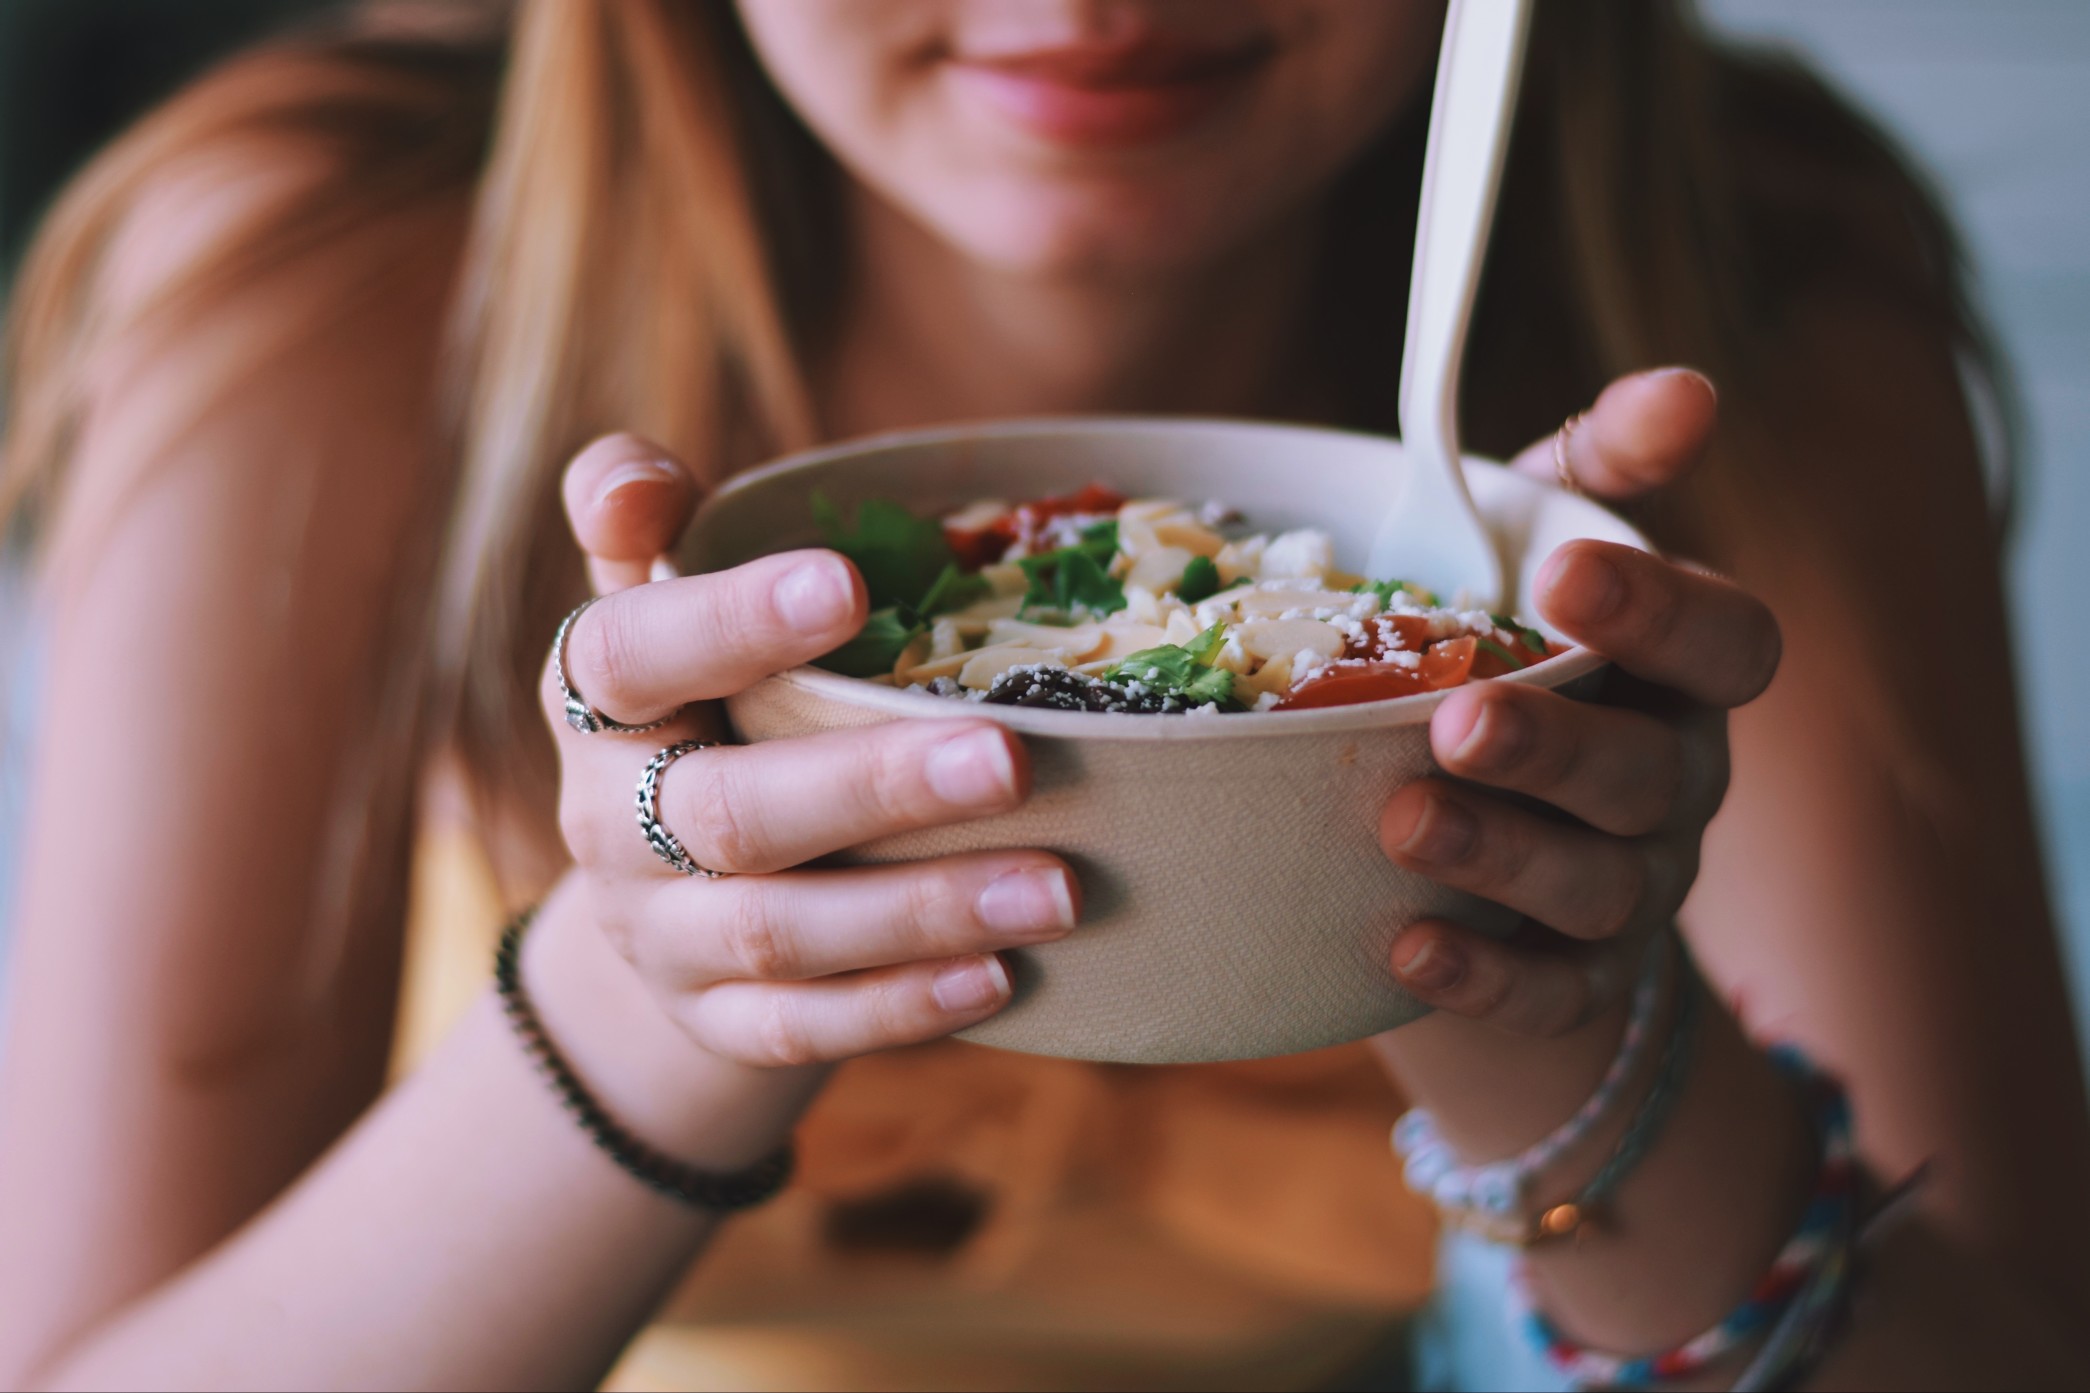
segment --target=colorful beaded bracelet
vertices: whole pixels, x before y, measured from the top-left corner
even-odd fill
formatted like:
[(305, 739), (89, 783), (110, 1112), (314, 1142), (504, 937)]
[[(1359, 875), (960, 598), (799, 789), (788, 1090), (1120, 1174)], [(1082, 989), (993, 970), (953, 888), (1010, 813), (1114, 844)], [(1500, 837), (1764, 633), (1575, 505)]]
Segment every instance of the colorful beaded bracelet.
[(1769, 1052), (1774, 1064), (1799, 1080), (1810, 1102), (1820, 1155), (1815, 1185), (1799, 1227), (1746, 1298), (1718, 1324), (1668, 1351), (1637, 1357), (1595, 1351), (1570, 1340), (1534, 1305), (1526, 1265), (1519, 1263), (1511, 1286), (1528, 1336), (1556, 1371), (1575, 1387), (1634, 1389), (1692, 1376), (1776, 1325), (1803, 1295), (1819, 1318), (1807, 1323), (1810, 1329), (1823, 1325), (1841, 1307), (1858, 1204), (1850, 1109), (1844, 1090), (1794, 1048), (1781, 1046)]
[(715, 1172), (693, 1167), (661, 1153), (617, 1123), (583, 1084), (551, 1040), (531, 1004), (520, 980), (520, 946), (536, 912), (533, 907), (520, 913), (502, 934), (495, 956), (495, 982), (505, 1013), (534, 1064), (586, 1135), (621, 1169), (654, 1191), (694, 1208), (720, 1214), (748, 1208), (770, 1199), (788, 1183), (794, 1168), (794, 1152), (789, 1142), (747, 1168), (732, 1172)]
[(1404, 1159), (1404, 1177), (1408, 1186), (1445, 1211), (1471, 1211), (1505, 1221), (1514, 1219), (1528, 1208), (1526, 1195), (1533, 1179), (1561, 1155), (1587, 1137), (1598, 1121), (1612, 1110), (1647, 1050), (1672, 934), (1663, 932), (1650, 941), (1621, 1046), (1594, 1093), (1569, 1120), (1517, 1156), (1476, 1166), (1463, 1164), (1439, 1132), (1433, 1115), (1424, 1108), (1411, 1109), (1394, 1124), (1393, 1147)]

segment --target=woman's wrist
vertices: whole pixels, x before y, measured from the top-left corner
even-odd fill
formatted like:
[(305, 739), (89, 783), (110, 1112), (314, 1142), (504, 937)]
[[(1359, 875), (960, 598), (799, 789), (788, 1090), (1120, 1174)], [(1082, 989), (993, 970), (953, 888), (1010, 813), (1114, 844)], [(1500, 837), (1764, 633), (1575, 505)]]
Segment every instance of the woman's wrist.
[[(1529, 1250), (1531, 1287), (1539, 1305), (1557, 1325), (1591, 1347), (1633, 1353), (1665, 1349), (1713, 1325), (1742, 1301), (1793, 1232), (1813, 1179), (1815, 1154), (1809, 1124), (1794, 1088), (1749, 1041), (1709, 992), (1699, 1002), (1691, 1067), (1672, 1111), (1637, 1164), (1573, 1241), (1541, 1244)], [(1482, 1162), (1521, 1152), (1573, 1114), (1596, 1086), (1624, 1036), (1624, 1005), (1563, 1038), (1537, 1039), (1505, 1035), (1452, 1017), (1434, 1017), (1381, 1038), (1379, 1050), (1416, 1103), (1432, 1108), (1441, 1132), (1467, 1161)], [(1544, 1172), (1533, 1189), (1540, 1204), (1569, 1195), (1596, 1174), (1652, 1085), (1652, 1051), (1606, 1121)], [(1674, 990), (1654, 1029), (1666, 1034), (1676, 1014)]]
[(737, 1170), (773, 1153), (787, 1137), (826, 1076), (826, 1068), (761, 1069), (724, 1059), (701, 1048), (667, 1014), (594, 923), (578, 881), (570, 875), (548, 897), (522, 947), (522, 981), (545, 1031), (590, 1092), (624, 1128), (657, 1149), (694, 1167)]

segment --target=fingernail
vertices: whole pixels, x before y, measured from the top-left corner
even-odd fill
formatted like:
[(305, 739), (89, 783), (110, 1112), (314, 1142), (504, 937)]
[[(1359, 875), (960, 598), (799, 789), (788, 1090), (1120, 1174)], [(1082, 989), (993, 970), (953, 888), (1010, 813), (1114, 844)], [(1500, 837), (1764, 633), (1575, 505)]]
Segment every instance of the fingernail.
[(1006, 739), (997, 729), (970, 731), (945, 740), (929, 754), (924, 771), (931, 790), (946, 802), (963, 807), (986, 807), (1008, 802), (1016, 792), (1015, 770)]
[(965, 1014), (975, 1012), (992, 1005), (1007, 997), (1011, 989), (1010, 977), (1005, 966), (992, 954), (957, 962), (939, 971), (932, 984), (932, 994), (939, 1007), (950, 1014)]
[(617, 490), (629, 484), (678, 482), (684, 477), (681, 470), (671, 463), (659, 460), (629, 462), (619, 466), (605, 477), (596, 494), (596, 505), (605, 504)]
[(1717, 404), (1718, 398), (1718, 391), (1715, 383), (1706, 375), (1692, 368), (1684, 366), (1672, 366), (1650, 371), (1644, 375), (1649, 380), (1685, 379), (1694, 382)]
[(1448, 799), (1432, 796), (1426, 800), (1425, 809), (1398, 849), (1411, 859), (1438, 864), (1456, 864), (1470, 854), (1478, 838), (1478, 821), (1469, 811)]
[(1440, 992), (1456, 985), (1466, 973), (1466, 963), (1463, 952), (1457, 946), (1426, 934), (1419, 945), (1409, 949), (1403, 958), (1398, 944), (1395, 953), (1395, 971), (1402, 980), (1425, 992)]
[(817, 632), (829, 629), (846, 618), (853, 603), (853, 588), (840, 562), (825, 557), (805, 562), (789, 571), (777, 583), (774, 596), (777, 609), (791, 628), (805, 632)]
[(654, 559), (649, 568), (649, 581), (656, 582), (678, 579), (682, 574), (675, 560), (667, 554), (662, 554)]
[(1589, 550), (1576, 550), (1554, 577), (1547, 591), (1548, 607), (1556, 621), (1573, 625), (1593, 625), (1610, 618), (1623, 604), (1626, 592), (1625, 581), (1619, 570), (1609, 559)]
[(1484, 703), (1480, 718), (1454, 752), (1454, 762), (1473, 770), (1499, 770), (1511, 767), (1523, 759), (1531, 746), (1533, 733), (1530, 718), (1506, 701), (1497, 700)]
[(988, 883), (977, 898), (976, 911), (982, 924), (989, 930), (1014, 937), (1028, 937), (1049, 932), (1056, 934), (1071, 930), (1075, 924), (1075, 908), (1067, 873), (1059, 868), (1038, 868), (1004, 873)]

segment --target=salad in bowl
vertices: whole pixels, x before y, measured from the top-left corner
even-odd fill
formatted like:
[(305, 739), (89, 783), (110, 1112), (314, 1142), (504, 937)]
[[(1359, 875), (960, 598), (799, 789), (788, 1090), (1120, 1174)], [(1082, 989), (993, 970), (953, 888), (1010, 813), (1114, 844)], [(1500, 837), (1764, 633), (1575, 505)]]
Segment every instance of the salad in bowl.
[(1076, 492), (1017, 503), (980, 499), (932, 519), (885, 500), (866, 501), (848, 520), (822, 494), (812, 500), (822, 539), (858, 564), (876, 607), (860, 636), (820, 662), (827, 669), (897, 687), (996, 705), (1135, 714), (1193, 715), (1314, 709), (1407, 697), (1523, 670), (1565, 651), (1509, 615), (1447, 604), (1421, 585), (1399, 579), (1369, 579), (1338, 568), (1332, 534), (1309, 526), (1276, 533), (1251, 531), (1242, 515), (1215, 501), (1192, 506), (1171, 498), (1130, 498), (1094, 482)]

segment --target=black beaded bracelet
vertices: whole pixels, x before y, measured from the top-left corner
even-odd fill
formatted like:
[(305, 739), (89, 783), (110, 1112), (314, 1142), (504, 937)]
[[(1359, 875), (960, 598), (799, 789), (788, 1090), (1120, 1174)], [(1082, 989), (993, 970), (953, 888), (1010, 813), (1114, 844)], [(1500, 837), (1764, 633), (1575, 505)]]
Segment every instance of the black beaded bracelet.
[(495, 954), (495, 982), (506, 1015), (536, 1067), (589, 1138), (624, 1171), (657, 1192), (695, 1208), (723, 1214), (752, 1207), (773, 1197), (788, 1183), (794, 1168), (794, 1151), (789, 1142), (747, 1168), (733, 1172), (713, 1172), (689, 1166), (663, 1154), (623, 1128), (597, 1102), (550, 1039), (522, 987), (519, 948), (536, 912), (534, 908), (523, 911), (504, 931)]

